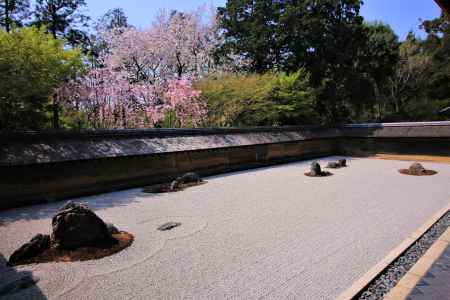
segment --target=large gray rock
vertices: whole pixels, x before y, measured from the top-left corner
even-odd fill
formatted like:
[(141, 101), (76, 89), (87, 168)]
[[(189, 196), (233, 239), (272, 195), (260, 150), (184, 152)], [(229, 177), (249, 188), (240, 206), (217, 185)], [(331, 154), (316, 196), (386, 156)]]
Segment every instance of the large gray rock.
[(321, 169), (321, 168), (320, 164), (316, 161), (315, 161), (311, 164), (310, 171), (310, 175), (313, 176), (321, 176), (323, 173)]
[(417, 163), (413, 163), (409, 168), (409, 173), (412, 175), (420, 175), (425, 173), (426, 171), (425, 169), (421, 164), (416, 162)]
[(86, 206), (82, 204), (72, 202), (68, 202), (65, 206), (63, 206), (53, 218), (52, 221), (52, 228), (51, 241), (52, 247), (63, 248), (69, 249), (92, 245), (103, 242), (111, 241), (112, 238), (105, 223), (91, 210)]
[(13, 253), (9, 259), (8, 264), (13, 265), (35, 257), (42, 253), (46, 250), (50, 248), (50, 236), (48, 235), (37, 234), (28, 242), (23, 245)]
[(191, 172), (185, 174), (184, 175), (177, 178), (171, 183), (170, 188), (172, 191), (183, 187), (184, 185), (194, 183), (199, 183), (202, 181), (199, 175), (195, 173)]

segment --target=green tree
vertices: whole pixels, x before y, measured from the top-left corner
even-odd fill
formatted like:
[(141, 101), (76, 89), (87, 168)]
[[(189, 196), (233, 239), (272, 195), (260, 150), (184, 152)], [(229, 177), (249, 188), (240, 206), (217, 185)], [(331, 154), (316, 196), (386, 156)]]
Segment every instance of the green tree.
[[(303, 7), (296, 11), (302, 21), (301, 25), (294, 30), (304, 29), (307, 33), (297, 41), (291, 41), (294, 45), (298, 43), (302, 49), (307, 48), (302, 53), (304, 54), (305, 66), (310, 73), (313, 86), (318, 87), (318, 96), (316, 110), (321, 116), (321, 123), (332, 124), (351, 121), (352, 104), (362, 100), (354, 92), (355, 80), (359, 80), (361, 71), (358, 62), (358, 53), (365, 44), (366, 36), (363, 24), (363, 19), (359, 14), (361, 0), (322, 0), (320, 1), (302, 1)], [(303, 60), (302, 55), (296, 57), (291, 64), (294, 68)], [(301, 46), (304, 40), (306, 41), (305, 46)]]
[(273, 80), (270, 93), (269, 94), (270, 104), (265, 110), (267, 114), (267, 124), (282, 125), (288, 125), (311, 124), (317, 122), (317, 115), (314, 110), (315, 100), (315, 92), (310, 83), (310, 75), (303, 69), (300, 70), (289, 75), (285, 73), (281, 73)]
[[(397, 36), (389, 25), (379, 22), (371, 22), (364, 25), (366, 30), (367, 38), (364, 46), (358, 54), (358, 63), (360, 64), (361, 74), (360, 79), (355, 79), (355, 87), (357, 95), (354, 99), (365, 99), (365, 101), (358, 101), (354, 103), (355, 115), (354, 119), (358, 121), (380, 121), (389, 109), (387, 100), (389, 95), (389, 80), (395, 73), (400, 57), (399, 47), (400, 43)], [(363, 118), (358, 119), (358, 115)]]
[(45, 26), (48, 32), (52, 34), (54, 38), (63, 38), (67, 40), (70, 45), (74, 46), (87, 43), (88, 39), (88, 34), (82, 29), (88, 26), (89, 17), (83, 14), (81, 10), (86, 6), (85, 0), (36, 0), (34, 11), (34, 20), (32, 24), (36, 25), (38, 27)]
[(0, 0), (0, 27), (5, 29), (9, 33), (14, 26), (22, 26), (25, 19), (29, 17), (29, 7), (30, 5), (29, 0)]
[(395, 73), (389, 77), (388, 96), (389, 111), (384, 118), (385, 121), (414, 121), (437, 120), (447, 119), (450, 117), (440, 114), (440, 111), (450, 106), (450, 27), (449, 19), (442, 15), (440, 17), (433, 20), (424, 21), (421, 26), (428, 34), (424, 40), (416, 38), (412, 32), (409, 33), (406, 40), (400, 45), (400, 59), (395, 69)]
[(28, 129), (40, 129), (50, 127), (50, 121), (53, 113), (53, 127), (57, 128), (58, 116), (52, 97), (55, 91), (62, 82), (77, 74), (83, 67), (82, 57), (78, 49), (66, 50), (61, 40), (54, 39), (52, 35), (46, 33), (44, 28), (38, 29), (32, 27), (20, 29), (14, 29), (9, 33), (0, 30), (0, 129), (5, 130)]
[(423, 22), (422, 27), (429, 34), (423, 44), (423, 51), (429, 55), (431, 59), (432, 69), (432, 73), (429, 79), (428, 96), (433, 99), (442, 101), (445, 105), (450, 106), (450, 17), (443, 14), (438, 18)]
[[(431, 61), (429, 55), (423, 51), (422, 45), (422, 41), (416, 38), (411, 31), (400, 47), (400, 59), (395, 69), (395, 73), (389, 78), (389, 83), (388, 87), (390, 107), (389, 113), (385, 116), (385, 120), (390, 121), (419, 121), (423, 118), (427, 118), (423, 114), (428, 102), (427, 93), (428, 80), (431, 70)], [(419, 111), (419, 107), (423, 108)]]
[(225, 7), (219, 7), (218, 12), (221, 28), (223, 31), (225, 42), (219, 50), (220, 54), (225, 56), (231, 54), (236, 54), (250, 61), (248, 69), (253, 72), (262, 73), (268, 70), (276, 69), (280, 69), (282, 51), (277, 35), (278, 18), (283, 5), (282, 1), (256, 0), (228, 0)]
[(330, 123), (335, 123), (348, 120), (351, 112), (351, 103), (355, 100), (350, 87), (354, 84), (354, 79), (358, 77), (360, 72), (357, 62), (358, 54), (364, 45), (366, 38), (365, 30), (363, 26), (363, 18), (358, 14), (363, 1), (357, 0), (287, 0), (283, 1), (263, 0), (256, 1), (248, 0), (228, 0), (226, 6), (219, 9), (219, 18), (221, 28), (224, 32), (225, 41), (221, 49), (223, 54), (233, 54), (247, 58), (250, 62), (250, 71), (263, 72), (270, 70), (285, 71), (289, 73), (294, 72), (303, 67), (311, 74), (311, 82), (314, 87), (318, 88), (317, 111), (321, 113), (323, 122)]
[(314, 112), (315, 91), (309, 85), (309, 75), (302, 69), (290, 75), (283, 73), (250, 74), (242, 75), (226, 75), (215, 78), (211, 77), (198, 82), (196, 87), (200, 89), (203, 100), (208, 104), (209, 117), (210, 125), (222, 127), (235, 126), (273, 126), (307, 124), (317, 122), (317, 116)]
[(270, 92), (271, 83), (275, 78), (275, 74), (271, 73), (265, 74), (255, 74), (237, 75), (229, 74), (217, 77), (210, 77), (202, 80), (196, 84), (196, 88), (201, 90), (201, 97), (208, 105), (208, 110), (209, 114), (208, 118), (210, 126), (220, 127), (241, 126), (255, 126), (259, 124), (255, 111), (259, 114), (263, 113), (260, 109), (265, 107), (263, 103), (267, 103), (267, 99)]

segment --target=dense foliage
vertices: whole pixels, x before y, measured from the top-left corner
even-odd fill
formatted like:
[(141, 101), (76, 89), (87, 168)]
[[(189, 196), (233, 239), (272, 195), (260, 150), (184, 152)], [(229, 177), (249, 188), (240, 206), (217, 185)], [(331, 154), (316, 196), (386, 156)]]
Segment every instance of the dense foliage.
[(59, 37), (63, 38), (73, 46), (86, 43), (87, 37), (87, 33), (81, 29), (85, 26), (86, 28), (89, 17), (81, 13), (81, 8), (86, 6), (85, 0), (36, 0), (36, 3), (34, 11), (34, 18), (32, 24), (40, 27), (44, 26), (55, 38)]
[[(359, 13), (363, 1), (355, 0), (326, 0), (278, 1), (228, 0), (225, 7), (219, 8), (219, 17), (220, 27), (224, 33), (224, 41), (216, 52), (223, 57), (240, 55), (248, 60), (247, 68), (243, 71), (261, 73), (269, 71), (282, 71), (290, 73), (304, 67), (311, 75), (311, 85), (316, 91), (315, 111), (319, 116), (314, 123), (334, 124), (344, 122), (352, 122), (441, 119), (448, 118), (438, 112), (450, 103), (450, 90), (448, 86), (448, 71), (450, 52), (447, 47), (448, 33), (448, 20), (443, 16), (436, 20), (424, 22), (423, 26), (428, 33), (427, 39), (423, 41), (416, 39), (418, 53), (404, 50), (411, 46), (409, 39), (402, 44), (388, 25), (379, 22), (365, 23)], [(305, 120), (297, 119), (282, 124), (302, 124)], [(428, 76), (429, 82), (422, 75)]]
[(4, 28), (7, 32), (11, 31), (14, 26), (20, 26), (24, 25), (23, 20), (27, 18), (30, 12), (29, 10), (30, 4), (29, 0), (0, 0), (0, 28)]
[(423, 22), (420, 26), (428, 34), (424, 40), (411, 33), (402, 42), (387, 23), (365, 22), (360, 13), (363, 0), (227, 0), (226, 4), (210, 15), (204, 7), (194, 12), (161, 12), (150, 27), (142, 29), (134, 28), (121, 8), (112, 8), (92, 24), (84, 12), (86, 0), (0, 0), (0, 129), (101, 128), (186, 127), (199, 126), (274, 126), (308, 124), (334, 124), (355, 122), (446, 120), (450, 118), (450, 24), (447, 16)]
[(207, 102), (209, 109), (209, 125), (223, 127), (232, 126), (277, 126), (283, 124), (290, 124), (299, 121), (303, 123), (313, 123), (317, 116), (314, 112), (313, 107), (315, 96), (314, 90), (309, 86), (309, 75), (302, 69), (289, 75), (282, 73), (248, 74), (242, 75), (233, 74), (208, 78), (199, 82), (197, 86), (202, 92), (202, 98)]
[[(19, 30), (13, 30), (9, 33), (0, 30), (0, 128), (7, 129), (22, 129), (50, 127), (50, 120), (53, 114), (58, 113), (51, 96), (62, 83), (74, 76), (83, 68), (83, 64), (80, 52), (76, 49), (66, 50), (62, 42), (45, 33), (44, 29), (38, 29), (32, 27)], [(59, 127), (55, 123), (53, 127)]]

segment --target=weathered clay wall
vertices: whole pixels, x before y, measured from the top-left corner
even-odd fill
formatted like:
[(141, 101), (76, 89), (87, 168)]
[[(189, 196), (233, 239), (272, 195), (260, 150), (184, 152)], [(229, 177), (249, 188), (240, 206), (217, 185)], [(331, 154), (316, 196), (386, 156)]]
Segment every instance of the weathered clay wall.
[(73, 132), (41, 133), (31, 133), (0, 134), (0, 139), (3, 141), (0, 148), (0, 166), (22, 165), (108, 158), (117, 157), (162, 154), (178, 152), (208, 150), (223, 148), (283, 143), (306, 140), (326, 138), (333, 138), (339, 136), (339, 130), (314, 127), (289, 127), (286, 128), (221, 129), (172, 129), (97, 131), (77, 133)]
[(209, 175), (334, 154), (359, 155), (367, 155), (375, 153), (394, 153), (450, 155), (450, 122), (437, 123), (377, 124), (350, 125), (338, 128), (301, 127), (233, 129), (137, 130), (103, 131), (75, 133), (28, 133), (0, 134), (0, 209), (7, 208), (132, 187), (167, 181), (180, 174), (189, 171), (196, 171), (203, 175)]
[(408, 154), (450, 156), (450, 122), (425, 122), (420, 123), (404, 123), (347, 125), (340, 129), (340, 138), (337, 146), (342, 154), (353, 155), (370, 155), (382, 153), (389, 154)]

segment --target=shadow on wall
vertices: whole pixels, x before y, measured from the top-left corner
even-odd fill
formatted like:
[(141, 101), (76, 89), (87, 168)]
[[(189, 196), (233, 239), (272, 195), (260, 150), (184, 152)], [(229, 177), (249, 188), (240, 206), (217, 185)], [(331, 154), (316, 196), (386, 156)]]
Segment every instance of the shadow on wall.
[[(129, 131), (128, 135), (120, 134), (114, 136), (114, 130), (108, 135), (99, 131), (97, 137), (91, 139), (88, 135), (68, 132), (66, 138), (62, 134), (36, 133), (36, 136), (18, 133), (14, 136), (0, 133), (0, 139), (7, 141), (0, 146), (0, 165), (18, 165), (51, 162), (56, 162), (130, 156), (155, 154), (171, 152), (231, 147), (278, 142), (290, 140), (293, 133), (296, 139), (306, 136), (292, 129), (286, 128), (278, 131), (267, 129), (267, 132), (256, 129), (252, 132), (244, 133), (221, 133), (219, 128), (214, 134), (176, 135), (164, 137), (152, 136), (137, 136), (133, 135), (134, 130)], [(307, 129), (303, 129), (307, 136), (312, 135)], [(206, 131), (215, 129), (204, 129)]]
[(376, 136), (376, 132), (383, 129), (384, 128), (383, 124), (377, 123), (371, 123), (369, 124), (351, 124), (345, 125), (342, 127), (340, 129), (344, 137), (369, 137)]
[[(150, 198), (159, 196), (156, 194), (143, 193), (141, 188), (132, 189), (90, 196), (70, 199), (66, 200), (35, 205), (0, 211), (0, 226), (6, 226), (10, 223), (22, 220), (37, 220), (50, 218), (69, 200), (84, 203), (95, 211), (100, 211), (104, 209), (127, 206), (142, 201), (148, 201)], [(288, 163), (300, 167), (305, 170), (309, 168), (311, 161), (316, 160), (320, 161), (325, 166), (328, 162), (335, 161), (341, 158), (346, 158), (350, 163), (353, 158), (346, 156), (330, 156), (326, 157), (311, 158), (306, 161)], [(232, 176), (239, 174), (252, 173), (267, 169), (277, 168), (282, 166), (278, 165), (259, 167), (252, 169), (241, 170), (207, 177), (211, 179)], [(301, 171), (299, 174), (303, 174)]]
[[(47, 298), (36, 284), (39, 280), (39, 278), (35, 276), (29, 271), (19, 271), (14, 268), (8, 267), (6, 258), (0, 253), (0, 299), (6, 298), (4, 299), (14, 298), (42, 300)], [(21, 293), (19, 298), (18, 293)]]
[[(90, 208), (96, 211), (110, 208), (127, 206), (133, 203), (141, 201), (138, 196), (148, 198), (153, 196), (146, 193), (144, 197), (141, 188), (121, 191), (74, 199), (69, 199), (71, 200), (87, 204)], [(59, 208), (63, 206), (68, 200), (36, 205), (2, 211), (0, 211), (0, 226), (6, 226), (10, 223), (21, 220), (36, 220), (50, 218), (55, 215)]]

